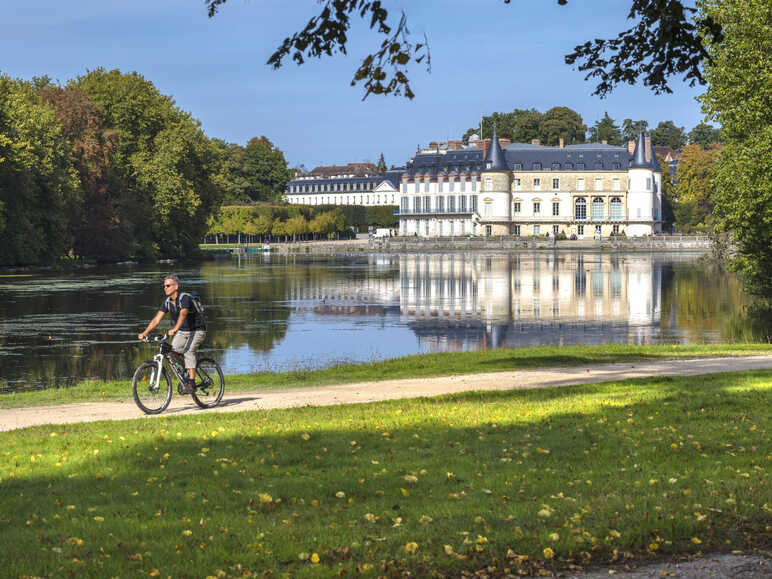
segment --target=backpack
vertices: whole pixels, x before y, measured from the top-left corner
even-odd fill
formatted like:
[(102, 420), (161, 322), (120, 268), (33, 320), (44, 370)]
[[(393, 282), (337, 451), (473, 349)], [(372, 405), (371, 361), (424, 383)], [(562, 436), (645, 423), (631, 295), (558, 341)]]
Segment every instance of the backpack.
[[(191, 300), (192, 307), (197, 317), (201, 322), (205, 324), (204, 313), (204, 306), (200, 299), (198, 295), (185, 292), (180, 292), (178, 298), (179, 301), (183, 296), (187, 295)], [(171, 311), (174, 305), (170, 297), (166, 297), (166, 304), (167, 310)]]

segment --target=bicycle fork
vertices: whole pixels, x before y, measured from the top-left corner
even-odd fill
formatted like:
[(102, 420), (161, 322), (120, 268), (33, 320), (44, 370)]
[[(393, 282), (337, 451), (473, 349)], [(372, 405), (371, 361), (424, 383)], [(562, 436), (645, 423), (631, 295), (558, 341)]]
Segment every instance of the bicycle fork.
[(162, 373), (163, 356), (160, 353), (153, 357), (156, 367), (151, 375), (149, 389), (154, 392), (158, 390), (160, 386), (160, 381)]

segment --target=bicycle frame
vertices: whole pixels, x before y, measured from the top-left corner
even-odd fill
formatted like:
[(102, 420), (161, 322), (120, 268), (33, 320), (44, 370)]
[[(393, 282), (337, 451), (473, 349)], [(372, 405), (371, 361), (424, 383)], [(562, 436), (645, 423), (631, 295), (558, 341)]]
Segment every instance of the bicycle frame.
[[(166, 342), (166, 335), (158, 335), (151, 340), (161, 342), (158, 353), (153, 358), (157, 368), (151, 377), (151, 381), (150, 388), (155, 391), (160, 387), (160, 381), (164, 360), (167, 360), (167, 365), (180, 382), (185, 382), (185, 377), (178, 369), (176, 364), (170, 359), (171, 349), (171, 345)], [(168, 346), (168, 352), (164, 353), (164, 345)], [(183, 367), (182, 372), (185, 371)], [(151, 341), (149, 338), (147, 341)]]

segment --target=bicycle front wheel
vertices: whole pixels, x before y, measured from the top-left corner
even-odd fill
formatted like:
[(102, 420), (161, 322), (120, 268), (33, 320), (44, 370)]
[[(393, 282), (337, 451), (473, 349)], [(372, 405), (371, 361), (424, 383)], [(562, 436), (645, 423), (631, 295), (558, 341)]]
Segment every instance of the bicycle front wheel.
[(137, 368), (132, 380), (132, 390), (135, 402), (142, 411), (148, 414), (159, 414), (168, 407), (172, 394), (172, 384), (166, 368), (162, 366), (161, 376), (158, 376), (158, 365), (154, 362), (146, 362)]
[(196, 387), (192, 395), (194, 401), (200, 408), (210, 408), (219, 404), (222, 398), (224, 391), (224, 377), (220, 367), (213, 359), (200, 359), (197, 364), (196, 369)]

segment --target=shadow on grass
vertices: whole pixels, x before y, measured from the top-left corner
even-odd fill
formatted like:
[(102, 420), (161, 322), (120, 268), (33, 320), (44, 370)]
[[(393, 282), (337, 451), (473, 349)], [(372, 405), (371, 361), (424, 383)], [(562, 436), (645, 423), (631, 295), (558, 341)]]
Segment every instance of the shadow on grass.
[[(453, 574), (492, 566), (500, 573), (519, 564), (507, 551), (531, 557), (520, 564), (529, 572), (543, 566), (551, 570), (609, 561), (623, 551), (640, 560), (655, 544), (659, 553), (715, 548), (743, 548), (764, 535), (768, 517), (761, 506), (772, 501), (764, 481), (767, 475), (770, 371), (741, 374), (653, 379), (546, 390), (478, 393), (347, 406), (180, 416), (151, 421), (50, 426), (0, 435), (6, 455), (0, 455), (0, 533), (13, 549), (3, 552), (3, 565), (9, 574), (103, 576), (158, 572), (163, 576), (243, 575), (244, 571), (314, 576), (372, 570), (382, 574)], [(28, 444), (34, 447), (35, 461), (18, 453)], [(544, 561), (543, 548), (553, 548), (557, 558)], [(316, 552), (319, 564), (307, 558)]]

